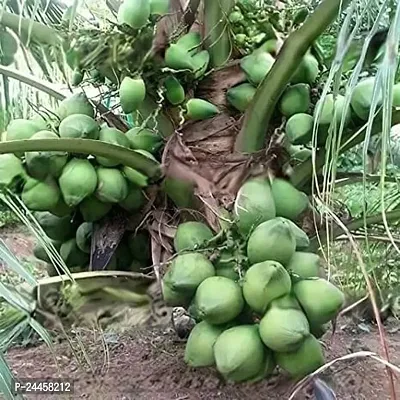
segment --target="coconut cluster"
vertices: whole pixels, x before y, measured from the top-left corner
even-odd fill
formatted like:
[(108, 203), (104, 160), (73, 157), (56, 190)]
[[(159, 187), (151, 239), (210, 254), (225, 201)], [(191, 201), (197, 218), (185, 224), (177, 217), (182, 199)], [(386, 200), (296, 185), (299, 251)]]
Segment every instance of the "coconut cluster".
[(220, 219), (231, 221), (216, 236), (205, 223), (197, 221), (182, 222), (178, 227), (174, 239), (176, 253), (163, 278), (163, 296), (168, 305), (185, 307), (196, 322), (186, 344), (185, 362), (193, 367), (215, 366), (226, 379), (232, 381), (254, 381), (272, 374), (277, 365), (295, 378), (300, 378), (314, 371), (324, 363), (323, 351), (318, 339), (324, 334), (344, 303), (344, 294), (334, 285), (325, 279), (320, 257), (316, 254), (308, 251), (309, 237), (296, 223), (309, 206), (308, 197), (283, 179), (252, 178), (243, 185), (237, 195), (233, 215), (226, 215)]
[[(103, 157), (85, 156), (58, 151), (36, 151), (23, 153), (0, 155), (0, 187), (6, 187), (18, 194), (27, 208), (34, 213), (37, 220), (68, 267), (75, 272), (87, 269), (89, 263), (93, 226), (116, 208), (120, 208), (131, 214), (139, 212), (146, 200), (143, 190), (148, 186), (148, 178), (138, 170), (121, 165), (119, 160)], [(91, 139), (124, 147), (154, 160), (163, 144), (162, 138), (155, 131), (135, 127), (125, 133), (115, 128), (96, 122), (94, 108), (82, 92), (63, 100), (52, 117), (46, 120), (40, 117), (32, 119), (15, 119), (9, 123), (5, 136), (6, 141), (21, 140), (58, 139)], [(150, 253), (150, 242), (147, 234), (140, 232), (137, 236), (127, 233), (109, 263), (107, 268), (114, 269), (139, 271), (151, 264)], [(45, 249), (39, 243), (34, 250), (36, 257), (48, 263), (48, 271), (51, 276), (57, 274)]]

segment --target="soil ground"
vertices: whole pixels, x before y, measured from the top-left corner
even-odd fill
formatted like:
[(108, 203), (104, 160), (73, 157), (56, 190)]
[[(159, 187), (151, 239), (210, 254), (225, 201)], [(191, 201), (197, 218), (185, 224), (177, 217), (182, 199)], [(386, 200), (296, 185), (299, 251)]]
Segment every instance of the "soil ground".
[[(25, 347), (15, 347), (9, 350), (7, 357), (15, 374), (20, 378), (37, 378), (46, 379), (60, 376), (74, 381), (74, 395), (66, 397), (62, 396), (27, 396), (28, 399), (40, 399), (61, 398), (112, 400), (132, 399), (143, 400), (226, 400), (263, 399), (267, 400), (289, 399), (295, 384), (282, 374), (254, 384), (226, 384), (212, 368), (192, 370), (183, 362), (184, 342), (178, 340), (169, 327), (163, 327), (158, 329), (129, 331), (123, 334), (111, 333), (100, 334), (94, 331), (82, 330), (69, 333), (77, 358), (66, 339), (54, 344), (53, 352), (43, 344)], [(390, 400), (387, 374), (383, 365), (372, 359), (360, 358), (352, 361), (339, 362), (327, 371), (324, 377), (335, 391), (338, 400)], [(355, 323), (349, 320), (340, 320), (333, 338), (328, 334), (323, 338), (326, 348), (326, 356), (328, 360), (359, 351), (371, 351), (379, 354), (381, 349), (377, 329), (372, 326)], [(24, 231), (2, 230), (0, 236), (21, 259), (31, 260), (32, 240)], [(400, 324), (392, 318), (386, 327), (386, 333), (392, 363), (400, 366)], [(296, 400), (315, 399), (310, 386), (295, 396)], [(395, 380), (396, 392), (400, 399), (400, 375)], [(78, 359), (84, 360), (83, 353), (78, 348), (85, 349), (86, 362), (78, 363)]]

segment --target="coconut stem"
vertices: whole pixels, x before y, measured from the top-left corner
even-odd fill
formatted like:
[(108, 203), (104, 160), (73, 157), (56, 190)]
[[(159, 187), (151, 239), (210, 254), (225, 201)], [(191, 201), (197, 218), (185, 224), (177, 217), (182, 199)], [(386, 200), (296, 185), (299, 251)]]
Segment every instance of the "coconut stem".
[(285, 42), (272, 68), (258, 89), (251, 104), (246, 111), (244, 117), (244, 121), (235, 143), (235, 150), (244, 153), (253, 153), (262, 149), (264, 145), (270, 121), (277, 103), (283, 92), (297, 68), (300, 60), (312, 44), (323, 32), (326, 28), (336, 17), (339, 11), (340, 7), (344, 7), (348, 4), (349, 0), (324, 0), (308, 18), (302, 26), (291, 34)]
[(57, 31), (45, 25), (31, 20), (27, 18), (22, 18), (18, 15), (17, 15), (4, 11), (1, 15), (0, 20), (1, 24), (11, 29), (18, 35), (25, 45), (29, 43), (30, 40), (33, 40), (43, 44), (55, 45), (60, 44), (61, 37), (59, 36)]
[(149, 178), (156, 179), (161, 176), (161, 169), (159, 163), (138, 153), (120, 146), (94, 140), (86, 139), (61, 139), (23, 140), (19, 140), (4, 142), (0, 142), (0, 154), (37, 151), (62, 151), (71, 153), (88, 154), (119, 160), (124, 165), (135, 169), (147, 175)]
[(224, 65), (230, 58), (232, 50), (232, 39), (230, 33), (228, 22), (228, 16), (235, 3), (235, 0), (204, 0), (204, 34), (205, 46), (210, 54), (210, 63), (212, 67), (219, 67)]

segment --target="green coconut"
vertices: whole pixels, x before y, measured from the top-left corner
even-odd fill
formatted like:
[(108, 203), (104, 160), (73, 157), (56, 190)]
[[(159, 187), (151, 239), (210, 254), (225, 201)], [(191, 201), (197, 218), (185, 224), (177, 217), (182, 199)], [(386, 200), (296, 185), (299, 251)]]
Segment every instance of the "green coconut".
[(75, 138), (90, 139), (97, 140), (99, 137), (99, 133), (100, 129), (98, 123), (91, 117), (85, 114), (72, 114), (61, 121), (59, 128), (59, 134), (61, 138)]
[(23, 167), (21, 160), (13, 154), (0, 154), (0, 189), (7, 188), (12, 188), (20, 181), (25, 177), (26, 177), (26, 173)]
[(303, 83), (314, 84), (318, 76), (319, 72), (319, 66), (318, 61), (311, 53), (307, 53), (303, 58), (300, 63), (297, 69), (293, 75), (291, 79), (291, 84)]
[[(41, 130), (33, 121), (25, 119), (14, 119), (8, 124), (5, 136), (5, 141), (23, 140), (30, 139), (33, 135)], [(21, 157), (25, 154), (22, 152), (13, 153), (18, 157)]]
[(289, 149), (289, 153), (291, 157), (291, 160), (303, 162), (311, 158), (312, 154), (312, 150), (304, 146), (295, 146), (291, 145)]
[[(36, 179), (43, 180), (50, 174), (56, 178), (68, 161), (68, 155), (66, 152), (52, 151), (36, 151), (34, 152), (26, 152), (25, 155), (26, 164), (29, 175)], [(45, 139), (59, 139), (58, 135), (51, 131), (39, 131), (33, 135), (30, 139), (34, 140)]]
[[(130, 143), (126, 135), (121, 131), (115, 128), (104, 127), (100, 131), (99, 140), (105, 142), (112, 144), (117, 145), (128, 148), (130, 147)], [(121, 161), (103, 157), (96, 157), (97, 162), (102, 165), (107, 167), (111, 167), (118, 166)]]
[(214, 354), (217, 370), (229, 381), (240, 382), (249, 380), (255, 377), (265, 368), (266, 354), (266, 350), (259, 335), (257, 325), (242, 325), (233, 327), (224, 331), (217, 339), (214, 345)]
[(296, 251), (289, 262), (286, 266), (287, 270), (303, 278), (316, 277), (320, 276), (322, 267), (321, 262), (321, 258), (317, 254), (313, 253), (306, 252)]
[(179, 224), (174, 237), (174, 247), (177, 252), (180, 252), (186, 250), (195, 250), (205, 244), (213, 238), (213, 233), (209, 227), (205, 224), (201, 222), (194, 221), (190, 221)]
[(256, 52), (242, 58), (240, 63), (241, 67), (245, 73), (247, 78), (253, 86), (257, 86), (260, 84), (271, 69), (275, 61), (271, 54), (267, 52), (256, 51)]
[(288, 219), (281, 217), (277, 217), (277, 219), (279, 219), (285, 222), (289, 225), (292, 232), (295, 238), (296, 244), (296, 251), (299, 251), (307, 249), (309, 247), (310, 243), (309, 239), (306, 233), (292, 221)]
[(204, 280), (215, 275), (215, 269), (211, 262), (201, 253), (186, 253), (177, 256), (172, 262), (163, 278), (164, 284), (168, 285), (172, 290), (183, 293), (190, 296), (194, 295), (197, 288)]
[(97, 185), (97, 175), (95, 169), (88, 159), (80, 159), (74, 158), (68, 162), (62, 171), (59, 181), (60, 188), (65, 202), (68, 206), (73, 207), (78, 205), (86, 198), (90, 196), (95, 192)]
[(124, 166), (123, 169), (123, 173), (127, 180), (134, 185), (143, 188), (147, 187), (149, 183), (148, 181), (148, 177), (140, 172), (130, 167)]
[[(351, 106), (355, 114), (362, 120), (366, 121), (369, 117), (370, 109), (372, 105), (375, 80), (373, 76), (362, 80), (356, 85), (352, 94), (351, 101)], [(382, 105), (382, 96), (383, 95), (379, 94), (378, 101), (378, 106)]]
[(193, 328), (186, 343), (184, 359), (187, 364), (192, 367), (205, 367), (215, 365), (214, 348), (215, 343), (220, 335), (223, 331), (223, 328), (209, 324), (204, 321), (202, 321)]
[(14, 119), (8, 124), (7, 128), (6, 139), (7, 141), (20, 140), (30, 139), (34, 134), (38, 132), (42, 129), (36, 125), (33, 121), (25, 119)]
[(293, 378), (300, 379), (313, 372), (323, 365), (325, 361), (321, 345), (314, 336), (311, 335), (306, 338), (298, 349), (293, 352), (285, 352), (275, 353), (275, 360), (279, 366), (293, 377)]
[(192, 31), (187, 33), (180, 37), (176, 43), (179, 47), (189, 52), (190, 55), (196, 54), (201, 44), (202, 38), (200, 33), (195, 31)]
[(63, 100), (60, 104), (57, 110), (57, 114), (61, 120), (62, 120), (73, 114), (84, 114), (94, 119), (95, 113), (94, 108), (89, 101), (87, 97), (84, 93), (80, 92), (73, 95)]
[(135, 127), (127, 131), (125, 134), (130, 143), (130, 147), (135, 150), (144, 150), (149, 152), (154, 155), (161, 147), (163, 142), (161, 137), (156, 133), (146, 128)]
[(194, 98), (189, 99), (185, 104), (186, 110), (185, 118), (191, 120), (203, 120), (211, 118), (215, 116), (220, 112), (218, 108), (213, 104), (209, 102), (202, 99)]
[[(44, 246), (43, 246), (38, 242), (37, 242), (33, 249), (33, 255), (38, 259), (42, 261), (47, 263), (51, 263), (50, 257), (49, 256)], [(58, 252), (60, 248), (62, 243), (62, 242), (55, 241), (51, 240), (51, 242), (54, 247)]]
[(171, 75), (164, 81), (165, 95), (168, 101), (173, 105), (177, 105), (182, 103), (185, 99), (185, 92), (183, 87), (179, 81), (175, 76)]
[(288, 87), (283, 93), (279, 103), (279, 108), (281, 113), (288, 118), (295, 114), (302, 113), (307, 113), (311, 103), (310, 96), (310, 88), (308, 84), (299, 83)]
[(60, 253), (61, 257), (65, 263), (68, 268), (75, 267), (83, 267), (88, 264), (90, 260), (90, 256), (86, 253), (81, 251), (77, 245), (75, 238), (72, 238), (61, 245), (60, 249)]
[(289, 293), (291, 289), (291, 280), (289, 274), (279, 262), (273, 261), (266, 261), (252, 265), (244, 275), (243, 287), (243, 295), (248, 305), (256, 312), (261, 315), (263, 315), (272, 301)]
[(132, 185), (128, 185), (128, 193), (124, 200), (123, 200), (119, 202), (119, 206), (126, 210), (126, 211), (133, 212), (138, 210), (144, 205), (146, 201), (146, 197), (144, 196), (143, 192), (139, 187)]
[(194, 65), (192, 59), (188, 50), (181, 46), (177, 44), (172, 44), (165, 50), (165, 63), (167, 67), (176, 70), (188, 70), (193, 71)]
[(310, 328), (307, 318), (301, 310), (293, 308), (281, 308), (272, 301), (270, 307), (261, 320), (259, 328), (261, 339), (267, 347), (276, 352), (288, 352), (297, 350), (301, 345), (304, 340), (310, 333)]
[(232, 320), (238, 316), (244, 307), (244, 302), (241, 289), (239, 284), (228, 278), (220, 276), (213, 276), (202, 281), (197, 289), (194, 300), (194, 305), (200, 319), (212, 324), (223, 324)]
[(79, 249), (85, 253), (86, 253), (90, 254), (92, 237), (93, 231), (93, 225), (92, 223), (84, 222), (78, 228), (76, 234), (76, 242)]
[(229, 104), (240, 112), (244, 112), (247, 108), (251, 102), (256, 92), (256, 88), (249, 83), (244, 83), (231, 88), (227, 92), (226, 96)]
[(301, 305), (311, 325), (321, 325), (327, 323), (335, 317), (343, 305), (345, 300), (343, 292), (331, 283), (324, 279), (320, 278), (313, 279), (306, 279), (298, 282), (293, 286), (294, 294)]
[(125, 24), (134, 29), (140, 29), (146, 25), (150, 16), (151, 11), (150, 0), (125, 0), (118, 9), (117, 20), (120, 25)]
[(97, 173), (97, 180), (98, 182), (95, 194), (98, 199), (104, 202), (113, 203), (117, 203), (121, 202), (125, 200), (128, 194), (128, 184), (121, 171), (114, 168), (110, 168), (100, 167), (96, 169)]
[(170, 284), (166, 282), (162, 282), (162, 291), (163, 299), (166, 305), (172, 307), (184, 307), (188, 306), (192, 297), (192, 296), (185, 292), (178, 291), (171, 288)]
[(71, 238), (75, 237), (76, 228), (76, 224), (71, 220), (71, 216), (58, 217), (54, 215), (49, 212), (36, 212), (34, 215), (36, 219), (48, 237), (53, 240), (63, 242)]
[(124, 112), (127, 114), (131, 113), (137, 110), (143, 102), (145, 98), (146, 94), (146, 87), (143, 79), (139, 78), (134, 79), (129, 77), (125, 77), (122, 81), (119, 90), (119, 94), (121, 106)]
[(60, 196), (58, 201), (55, 207), (51, 208), (49, 211), (53, 214), (59, 217), (67, 216), (72, 214), (74, 210), (74, 208), (67, 206), (62, 196)]
[(271, 186), (272, 196), (275, 202), (276, 214), (279, 217), (283, 217), (292, 220), (296, 220), (307, 208), (309, 204), (308, 198), (306, 194), (300, 191), (293, 186), (289, 181), (280, 178), (276, 178), (272, 181)]
[(85, 222), (94, 222), (99, 220), (103, 218), (112, 208), (112, 204), (103, 202), (93, 195), (84, 199), (79, 205), (79, 209)]
[(207, 50), (203, 50), (198, 53), (193, 56), (192, 55), (192, 60), (194, 75), (195, 79), (199, 79), (203, 77), (205, 74), (208, 68), (210, 60), (210, 55), (208, 51)]
[[(315, 119), (319, 111), (320, 113), (319, 124), (322, 125), (329, 126), (335, 118), (337, 127), (339, 130), (344, 113), (345, 97), (337, 93), (336, 99), (333, 94), (328, 94), (322, 103), (322, 99), (318, 100), (315, 107), (314, 114)], [(349, 106), (344, 119), (344, 128), (349, 124), (351, 117), (351, 110)], [(320, 106), (322, 110), (317, 110)]]
[(259, 225), (250, 236), (247, 245), (247, 255), (251, 264), (253, 264), (269, 260), (278, 262), (285, 266), (288, 264), (294, 253), (296, 248), (296, 240), (289, 223), (282, 219), (274, 218)]
[(246, 181), (239, 190), (237, 194), (234, 206), (234, 213), (237, 219), (237, 224), (240, 230), (243, 234), (247, 234), (250, 232), (260, 224), (275, 217), (276, 215), (276, 209), (269, 181), (263, 178), (253, 178)]
[(56, 183), (53, 178), (49, 177), (45, 180), (41, 181), (31, 178), (27, 179), (22, 191), (21, 198), (27, 208), (33, 211), (48, 211), (55, 207), (59, 201), (60, 195), (60, 191)]
[(312, 116), (308, 114), (304, 113), (299, 113), (291, 116), (288, 120), (286, 124), (285, 131), (288, 138), (292, 144), (297, 145), (302, 144), (306, 144), (310, 142), (312, 138), (314, 120)]

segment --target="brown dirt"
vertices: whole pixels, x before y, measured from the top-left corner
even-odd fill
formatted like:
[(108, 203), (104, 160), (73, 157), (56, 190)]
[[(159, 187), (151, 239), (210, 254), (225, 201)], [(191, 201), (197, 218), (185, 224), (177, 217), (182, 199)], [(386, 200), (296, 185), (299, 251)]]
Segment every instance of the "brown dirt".
[[(88, 333), (84, 335), (83, 342), (92, 366), (93, 373), (89, 367), (79, 367), (67, 343), (63, 342), (55, 345), (56, 357), (59, 365), (61, 376), (73, 379), (75, 394), (69, 398), (110, 399), (174, 400), (181, 399), (206, 400), (263, 399), (275, 400), (288, 399), (294, 384), (287, 377), (280, 375), (258, 383), (237, 385), (223, 383), (213, 368), (193, 370), (186, 366), (183, 360), (184, 343), (177, 341), (175, 336), (168, 330), (154, 330), (152, 331), (138, 331), (122, 336), (107, 334), (108, 352), (106, 356), (99, 336)], [(354, 362), (341, 362), (332, 368), (326, 376), (336, 393), (339, 400), (382, 400), (389, 399), (386, 371), (379, 363), (364, 359)], [(17, 376), (21, 378), (48, 378), (57, 376), (57, 369), (49, 349), (43, 345), (36, 347), (11, 349), (8, 358)], [(339, 330), (331, 343), (329, 337), (324, 340), (327, 345), (327, 359), (331, 359), (354, 351), (369, 350), (379, 353), (379, 340), (375, 330), (368, 333), (352, 328)], [(400, 364), (400, 333), (393, 328), (393, 333), (388, 335), (393, 364)], [(310, 388), (296, 397), (296, 400), (311, 399)], [(396, 379), (396, 390), (400, 397), (400, 380)]]

